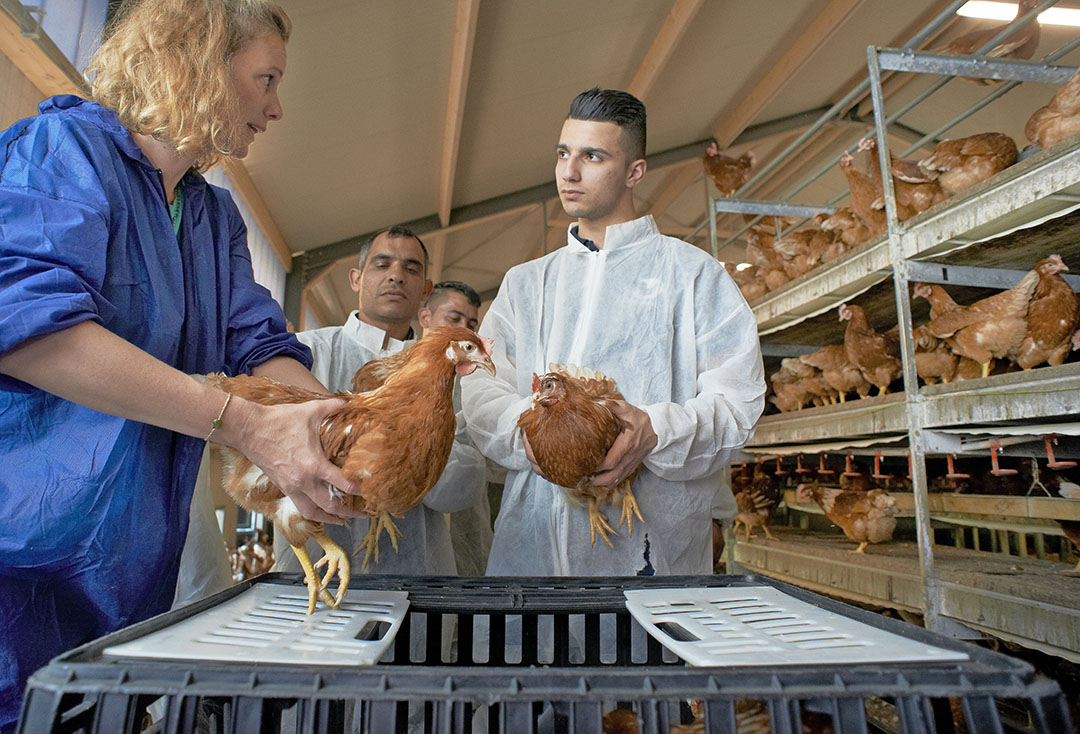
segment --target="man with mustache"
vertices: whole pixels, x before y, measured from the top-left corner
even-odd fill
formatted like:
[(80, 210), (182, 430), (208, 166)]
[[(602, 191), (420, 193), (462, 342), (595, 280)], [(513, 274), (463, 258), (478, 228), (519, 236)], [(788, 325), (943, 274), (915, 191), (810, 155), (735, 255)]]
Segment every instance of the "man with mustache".
[[(367, 362), (401, 352), (416, 340), (410, 323), (433, 289), (431, 281), (427, 279), (428, 253), (420, 238), (406, 227), (394, 226), (376, 233), (361, 246), (357, 267), (350, 270), (350, 286), (358, 295), (358, 310), (351, 313), (344, 325), (301, 332), (296, 337), (311, 349), (314, 359), (312, 371), (330, 391), (351, 391), (354, 373)], [(459, 429), (443, 475), (421, 504), (395, 523), (404, 535), (396, 553), (385, 535), (380, 537), (379, 561), (370, 563), (364, 572), (375, 573), (455, 575), (457, 571), (450, 536), (443, 513), (454, 512), (474, 505), (485, 490), (483, 456), (464, 437), (464, 423), (459, 420)], [(355, 549), (367, 534), (369, 519), (359, 516), (344, 526), (326, 526), (327, 534), (344, 549)], [(300, 564), (282, 536), (275, 539), (276, 571), (301, 572)], [(318, 549), (309, 547), (313, 561), (322, 555)], [(357, 574), (360, 564), (355, 564), (352, 571)]]

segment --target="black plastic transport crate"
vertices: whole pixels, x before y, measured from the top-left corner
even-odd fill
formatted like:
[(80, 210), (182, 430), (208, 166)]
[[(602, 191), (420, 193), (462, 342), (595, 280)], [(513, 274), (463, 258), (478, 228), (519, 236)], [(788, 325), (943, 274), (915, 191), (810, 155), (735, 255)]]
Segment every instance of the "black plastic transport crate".
[[(604, 715), (615, 707), (633, 710), (640, 734), (665, 734), (686, 731), (733, 734), (748, 731), (735, 723), (750, 704), (767, 713), (774, 734), (832, 731), (836, 734), (873, 734), (877, 732), (994, 734), (1013, 731), (1065, 734), (1074, 732), (1062, 693), (1056, 682), (1038, 677), (1026, 663), (837, 602), (759, 575), (603, 578), (464, 578), (365, 576), (352, 578), (352, 588), (408, 591), (410, 608), (389, 653), (375, 666), (287, 665), (107, 657), (102, 650), (168, 627), (232, 598), (257, 582), (303, 587), (296, 575), (267, 574), (185, 608), (159, 616), (67, 652), (33, 675), (27, 688), (19, 726), (22, 734), (71, 733), (204, 732), (246, 734), (308, 732), (384, 734), (410, 731), (602, 734)], [(907, 638), (968, 654), (964, 662), (720, 667), (690, 667), (664, 649), (634, 621), (624, 606), (625, 589), (697, 587), (771, 586), (795, 598)], [(888, 725), (866, 712), (883, 710), (893, 719)], [(690, 700), (697, 702), (698, 722), (691, 728)], [(456, 646), (447, 646), (447, 630), (456, 630)]]

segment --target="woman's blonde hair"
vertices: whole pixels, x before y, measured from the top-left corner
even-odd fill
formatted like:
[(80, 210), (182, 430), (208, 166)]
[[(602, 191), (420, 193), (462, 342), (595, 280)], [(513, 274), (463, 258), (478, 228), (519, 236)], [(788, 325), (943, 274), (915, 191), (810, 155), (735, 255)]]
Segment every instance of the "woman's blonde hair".
[(131, 131), (167, 142), (183, 155), (196, 155), (195, 167), (202, 172), (230, 154), (239, 114), (229, 74), (231, 58), (246, 42), (265, 33), (275, 33), (288, 42), (292, 23), (281, 7), (265, 0), (127, 0), (105, 31), (104, 39), (87, 69), (95, 74), (91, 87), (91, 98), (117, 112), (123, 125)]

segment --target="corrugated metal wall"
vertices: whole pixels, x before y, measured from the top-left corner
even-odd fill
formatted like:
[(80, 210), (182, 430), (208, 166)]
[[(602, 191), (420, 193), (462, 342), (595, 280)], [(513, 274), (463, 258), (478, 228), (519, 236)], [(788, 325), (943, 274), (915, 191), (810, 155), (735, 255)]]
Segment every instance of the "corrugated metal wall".
[[(46, 10), (41, 25), (48, 36), (80, 72), (84, 69), (99, 40), (108, 9), (108, 0), (39, 0), (37, 5)], [(285, 279), (286, 273), (271, 246), (234, 190), (227, 176), (218, 168), (206, 174), (207, 181), (230, 190), (248, 228), (248, 246), (251, 253), (256, 281), (269, 289), (278, 303), (283, 305)], [(5, 129), (18, 120), (35, 114), (43, 95), (14, 65), (6, 56), (0, 54), (0, 129)]]
[(107, 14), (108, 0), (38, 0), (32, 4), (44, 9), (42, 27), (56, 46), (72, 63), (79, 72), (83, 72), (100, 38)]
[(245, 205), (236, 194), (231, 182), (220, 168), (213, 168), (204, 175), (208, 182), (227, 189), (233, 193), (233, 197), (248, 228), (248, 247), (251, 254), (255, 278), (258, 283), (269, 289), (277, 302), (283, 306), (286, 272), (277, 258), (270, 243), (258, 226)]

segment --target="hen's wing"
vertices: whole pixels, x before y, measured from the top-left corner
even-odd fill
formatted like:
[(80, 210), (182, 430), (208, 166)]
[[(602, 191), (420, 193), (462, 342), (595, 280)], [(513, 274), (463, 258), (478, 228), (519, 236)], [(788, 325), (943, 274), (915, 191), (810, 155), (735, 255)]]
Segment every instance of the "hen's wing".
[(409, 356), (409, 350), (407, 349), (393, 355), (367, 362), (357, 372), (353, 380), (352, 389), (354, 393), (364, 392), (376, 389), (382, 385), (388, 377), (398, 371), (405, 363)]
[(235, 394), (244, 399), (265, 405), (280, 404), (292, 404), (328, 398), (330, 396), (313, 392), (300, 387), (280, 383), (268, 377), (243, 375), (228, 377), (216, 372), (203, 378), (209, 383), (229, 393)]
[(879, 489), (871, 489), (867, 494), (867, 498), (875, 508), (887, 510), (895, 508), (896, 502), (893, 497), (883, 490)]
[(954, 310), (943, 314), (929, 322), (926, 326), (929, 333), (939, 338), (951, 336), (961, 329), (988, 322), (992, 318), (991, 314), (964, 307), (959, 307)]

